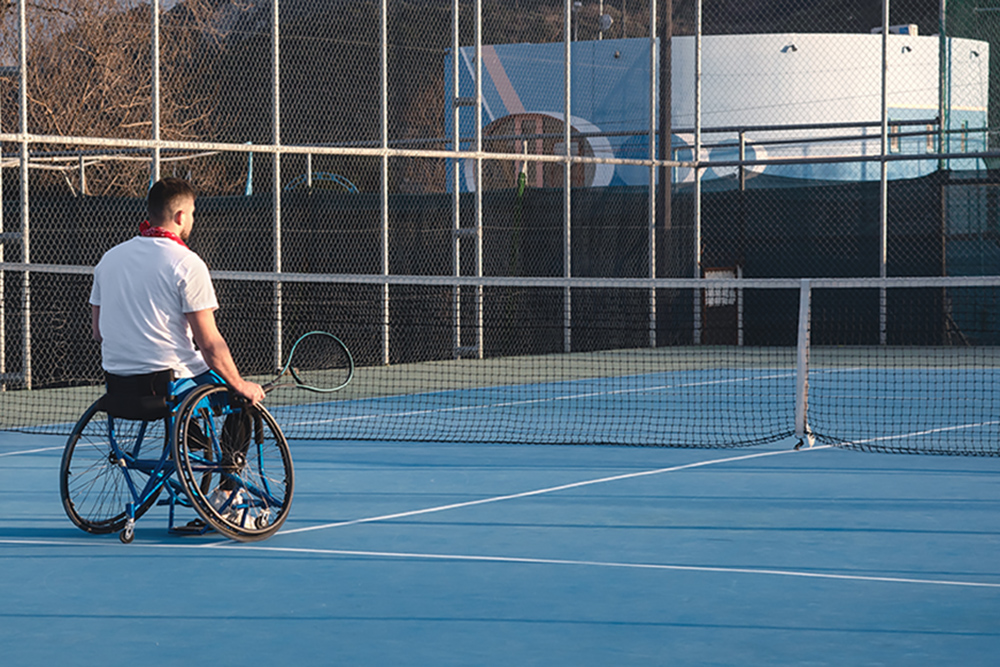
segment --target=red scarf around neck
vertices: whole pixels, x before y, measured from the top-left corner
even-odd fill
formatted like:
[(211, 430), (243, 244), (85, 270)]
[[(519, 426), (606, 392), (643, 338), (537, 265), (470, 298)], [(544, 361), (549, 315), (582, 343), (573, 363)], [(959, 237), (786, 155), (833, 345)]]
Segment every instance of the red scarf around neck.
[(141, 236), (146, 237), (150, 237), (167, 238), (175, 241), (186, 248), (188, 247), (184, 241), (177, 235), (169, 231), (157, 226), (153, 226), (147, 221), (145, 221), (140, 224), (139, 231)]

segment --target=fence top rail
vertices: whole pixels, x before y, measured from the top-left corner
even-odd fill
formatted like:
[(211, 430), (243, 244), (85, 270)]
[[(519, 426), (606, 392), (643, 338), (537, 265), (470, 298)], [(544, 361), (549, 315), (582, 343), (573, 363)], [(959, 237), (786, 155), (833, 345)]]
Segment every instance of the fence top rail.
[[(774, 132), (845, 129), (862, 129), (882, 126), (880, 120), (867, 122), (839, 122), (817, 123), (719, 126), (701, 127), (700, 131), (704, 134), (742, 134), (750, 132)], [(649, 136), (650, 132), (647, 128), (615, 131), (581, 131), (571, 128), (571, 136), (576, 138)], [(395, 139), (388, 142), (391, 147), (450, 144), (455, 140), (451, 137), (423, 137), (421, 138)], [(937, 127), (939, 120), (935, 117), (926, 119), (892, 120), (889, 124), (895, 127), (923, 126), (934, 125), (933, 134), (971, 131), (973, 127), (960, 130), (945, 130)], [(489, 140), (524, 140), (554, 138), (561, 139), (564, 135), (559, 132), (496, 135), (492, 134), (483, 138)], [(319, 147), (378, 147), (382, 144), (377, 140), (358, 141), (315, 144)], [(672, 134), (694, 134), (695, 127), (681, 127), (672, 129)], [(460, 143), (471, 143), (475, 141), (475, 136), (464, 136), (459, 138)], [(851, 135), (853, 137), (870, 138), (878, 135), (867, 135)], [(796, 141), (802, 142), (809, 141), (810, 137), (800, 137)], [(975, 128), (978, 131), (986, 131), (991, 128)], [(925, 131), (912, 133), (916, 135), (927, 134)], [(654, 130), (653, 135), (659, 137), (659, 130)]]
[[(157, 150), (211, 152), (226, 152), (346, 156), (377, 158), (385, 157), (400, 158), (462, 159), (496, 161), (596, 164), (704, 169), (716, 167), (762, 166), (770, 165), (893, 162), (912, 161), (940, 161), (965, 159), (1000, 158), (1000, 150), (944, 152), (827, 155), (808, 157), (774, 157), (758, 159), (708, 160), (665, 160), (618, 158), (595, 155), (589, 156), (456, 150), (425, 150), (384, 147), (371, 148), (335, 146), (279, 144), (234, 144), (214, 142), (147, 140), (24, 134), (0, 132), (0, 142), (31, 144), (35, 143)], [(9, 157), (2, 166), (12, 168), (19, 165), (20, 151), (4, 153)], [(974, 129), (969, 127), (968, 132), (984, 132), (986, 128)]]
[[(210, 271), (213, 279), (245, 282), (358, 284), (379, 285), (518, 287), (550, 288), (693, 289), (799, 289), (806, 287), (813, 289), (928, 288), (967, 287), (1000, 287), (1000, 275), (978, 276), (879, 277), (765, 278), (608, 278), (590, 277), (456, 276), (361, 274), (334, 274), (274, 272), (228, 271)], [(28, 272), (79, 275), (92, 275), (93, 267), (88, 266), (9, 262), (0, 262), (0, 272)]]

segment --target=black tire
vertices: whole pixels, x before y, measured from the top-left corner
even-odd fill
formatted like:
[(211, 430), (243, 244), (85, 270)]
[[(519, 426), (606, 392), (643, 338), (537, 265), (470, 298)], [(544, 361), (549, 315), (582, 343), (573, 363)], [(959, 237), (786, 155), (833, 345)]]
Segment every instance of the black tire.
[[(130, 478), (140, 492), (148, 480), (148, 473), (120, 465), (111, 448), (112, 432), (120, 449), (135, 456), (137, 444), (142, 451), (158, 458), (167, 444), (167, 429), (166, 420), (147, 422), (110, 418), (99, 406), (99, 401), (91, 405), (74, 426), (65, 447), (60, 468), (60, 491), (63, 507), (72, 522), (87, 533), (106, 534), (120, 531), (127, 522), (127, 504), (134, 501), (125, 476)], [(157, 491), (134, 509), (135, 518), (139, 519), (155, 502), (161, 490)]]
[[(252, 406), (240, 400), (232, 400), (226, 386), (207, 385), (194, 390), (184, 401), (178, 410), (172, 437), (173, 456), (177, 466), (179, 481), (194, 508), (204, 521), (222, 535), (238, 541), (254, 541), (264, 539), (275, 533), (284, 522), (291, 505), (294, 485), (294, 473), (287, 441), (271, 414), (262, 406)], [(205, 438), (191, 437), (200, 432)]]

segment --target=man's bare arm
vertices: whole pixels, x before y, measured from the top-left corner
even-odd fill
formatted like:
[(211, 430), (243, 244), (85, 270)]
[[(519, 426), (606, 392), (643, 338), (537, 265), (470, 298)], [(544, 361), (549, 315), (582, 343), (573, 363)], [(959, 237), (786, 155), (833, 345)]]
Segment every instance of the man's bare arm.
[(99, 324), (100, 312), (100, 306), (91, 305), (92, 311), (92, 333), (93, 339), (100, 343), (102, 340)]
[(208, 309), (185, 314), (191, 328), (194, 339), (206, 362), (236, 393), (256, 404), (264, 398), (264, 391), (258, 384), (244, 380), (239, 373), (228, 346), (217, 327), (213, 309)]

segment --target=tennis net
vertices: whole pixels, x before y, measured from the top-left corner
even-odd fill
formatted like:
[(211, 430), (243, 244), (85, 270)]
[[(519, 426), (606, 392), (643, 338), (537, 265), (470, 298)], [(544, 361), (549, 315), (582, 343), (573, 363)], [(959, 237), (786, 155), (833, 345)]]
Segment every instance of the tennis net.
[[(792, 279), (728, 279), (684, 280), (342, 276), (221, 272), (214, 276), (222, 307), (218, 319), (245, 376), (269, 380), (297, 336), (311, 330), (328, 330), (345, 340), (358, 366), (353, 384), (331, 396), (290, 388), (270, 393), (267, 403), (290, 438), (716, 447), (747, 446), (792, 438), (875, 451), (999, 455), (1000, 397), (997, 393), (1000, 278)], [(6, 291), (31, 297), (6, 300), (0, 428), (66, 434), (85, 407), (102, 394), (99, 349), (89, 337), (85, 303), (90, 280), (87, 270), (53, 266), (53, 271), (5, 272)]]

